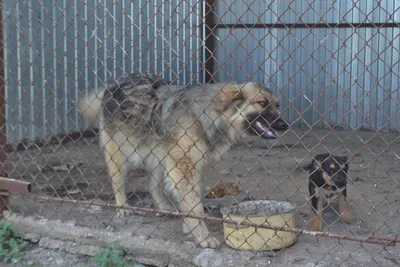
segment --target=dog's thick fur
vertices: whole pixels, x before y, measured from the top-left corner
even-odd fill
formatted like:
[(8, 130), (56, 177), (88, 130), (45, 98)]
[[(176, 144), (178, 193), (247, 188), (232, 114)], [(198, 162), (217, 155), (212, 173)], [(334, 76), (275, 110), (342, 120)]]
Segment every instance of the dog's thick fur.
[[(127, 201), (125, 187), (126, 163), (136, 166), (142, 163), (152, 172), (149, 187), (154, 207), (164, 210), (176, 210), (173, 203), (177, 203), (179, 211), (200, 215), (204, 214), (201, 192), (202, 168), (212, 160), (218, 160), (230, 147), (233, 142), (240, 137), (262, 136), (267, 139), (277, 138), (275, 130), (286, 130), (288, 126), (280, 117), (278, 100), (269, 90), (252, 82), (240, 85), (235, 83), (200, 85), (190, 87), (171, 85), (151, 74), (131, 74), (121, 76), (97, 92), (93, 92), (86, 98), (80, 99), (78, 106), (80, 113), (89, 121), (98, 120), (100, 129), (100, 142), (104, 149), (104, 153), (117, 205), (124, 205)], [(183, 229), (185, 233), (192, 233), (202, 247), (216, 247), (220, 242), (211, 236), (204, 221), (188, 218), (184, 218)], [(130, 210), (120, 209), (119, 214), (127, 216), (131, 214)], [(171, 201), (167, 196), (172, 196)]]

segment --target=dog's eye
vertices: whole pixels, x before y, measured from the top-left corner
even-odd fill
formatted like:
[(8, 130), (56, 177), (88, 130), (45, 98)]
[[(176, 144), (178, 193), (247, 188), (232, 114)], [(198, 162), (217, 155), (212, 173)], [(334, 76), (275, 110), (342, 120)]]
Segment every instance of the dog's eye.
[(268, 104), (266, 101), (263, 101), (259, 102), (260, 105), (265, 108)]

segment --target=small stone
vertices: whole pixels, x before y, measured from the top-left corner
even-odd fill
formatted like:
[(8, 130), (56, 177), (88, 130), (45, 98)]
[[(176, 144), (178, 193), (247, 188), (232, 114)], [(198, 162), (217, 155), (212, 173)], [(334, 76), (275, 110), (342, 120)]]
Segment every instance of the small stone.
[[(148, 255), (144, 255), (146, 256), (137, 256), (132, 259), (130, 259), (134, 262), (136, 262), (136, 266), (135, 264), (133, 265), (134, 267), (139, 266), (137, 267), (154, 266), (163, 267), (168, 266), (169, 261), (169, 257), (164, 255), (152, 255), (154, 256)], [(129, 257), (126, 258), (129, 260)]]
[(205, 249), (198, 255), (194, 257), (193, 262), (196, 266), (201, 267), (221, 267), (226, 265), (225, 259), (213, 249)]
[[(81, 207), (85, 210), (90, 213), (100, 213), (103, 209), (103, 207), (102, 206), (90, 205), (91, 206), (87, 206)], [(97, 203), (107, 203), (101, 199), (93, 198), (95, 199), (91, 199), (88, 201), (92, 202)]]
[(80, 194), (81, 192), (81, 190), (79, 188), (75, 187), (73, 188), (67, 191), (69, 192), (66, 192), (70, 195)]
[(44, 247), (50, 249), (57, 249), (63, 246), (63, 242), (59, 240), (53, 239), (46, 237), (42, 237), (39, 242), (39, 246), (42, 247)]
[(185, 247), (187, 247), (191, 249), (196, 248), (197, 247), (195, 243), (190, 241), (184, 241)]
[(38, 243), (40, 239), (40, 235), (32, 233), (28, 233), (24, 235), (24, 237), (27, 241), (28, 240), (33, 243)]
[(229, 173), (229, 171), (227, 170), (221, 170), (220, 173), (222, 175), (228, 175)]
[(115, 227), (109, 224), (105, 227), (105, 231), (106, 230), (111, 232), (116, 230)]
[(247, 261), (254, 257), (254, 253), (253, 253), (249, 251), (239, 251), (238, 253), (240, 256), (242, 260)]
[(102, 211), (102, 207), (100, 206), (91, 206), (86, 210), (90, 213), (100, 213)]
[(146, 240), (149, 238), (147, 236), (143, 235), (136, 235), (135, 238), (141, 240)]

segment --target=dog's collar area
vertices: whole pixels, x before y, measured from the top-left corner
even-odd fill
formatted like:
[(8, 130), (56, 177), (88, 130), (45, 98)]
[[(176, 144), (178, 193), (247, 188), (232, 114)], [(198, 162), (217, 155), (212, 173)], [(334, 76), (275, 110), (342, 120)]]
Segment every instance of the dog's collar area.
[(323, 170), (321, 168), (322, 174), (322, 176), (327, 185), (331, 186), (333, 185), (331, 177)]
[(321, 168), (317, 168), (310, 174), (316, 174), (317, 170), (318, 171), (321, 173), (316, 175), (320, 175), (320, 177), (322, 177), (325, 183), (322, 187), (326, 189), (335, 190), (339, 190), (343, 187), (341, 186), (339, 186), (332, 182), (333, 179), (332, 178), (329, 174), (322, 169)]
[(340, 190), (342, 189), (334, 185), (325, 185), (323, 188), (327, 190), (335, 191)]

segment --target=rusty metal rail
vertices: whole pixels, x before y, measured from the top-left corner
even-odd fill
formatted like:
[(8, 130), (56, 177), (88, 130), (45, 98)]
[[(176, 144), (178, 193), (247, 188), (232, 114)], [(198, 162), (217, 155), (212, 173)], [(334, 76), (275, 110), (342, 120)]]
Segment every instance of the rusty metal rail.
[(148, 208), (137, 207), (124, 205), (121, 206), (108, 203), (92, 202), (80, 200), (65, 199), (50, 197), (40, 196), (32, 194), (27, 195), (22, 195), (22, 198), (29, 199), (36, 201), (48, 201), (62, 204), (65, 203), (77, 204), (89, 206), (95, 206), (117, 208), (121, 208), (148, 213), (156, 213), (166, 215), (170, 215), (178, 217), (183, 217), (206, 220), (212, 222), (246, 226), (258, 228), (262, 228), (280, 231), (292, 232), (292, 233), (309, 235), (317, 237), (331, 238), (350, 241), (388, 246), (395, 246), (400, 240), (397, 235), (393, 237), (379, 236), (371, 235), (367, 237), (361, 237), (337, 234), (326, 232), (310, 231), (297, 228), (280, 227), (270, 226), (272, 225), (257, 224), (244, 221), (240, 222), (228, 219), (206, 216), (197, 216), (192, 214), (177, 212)]

